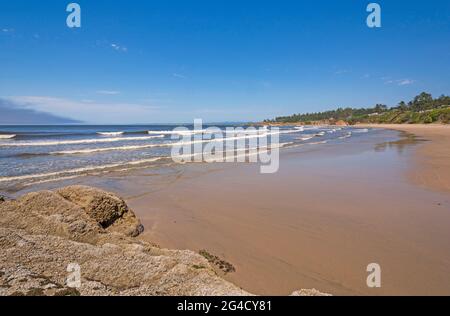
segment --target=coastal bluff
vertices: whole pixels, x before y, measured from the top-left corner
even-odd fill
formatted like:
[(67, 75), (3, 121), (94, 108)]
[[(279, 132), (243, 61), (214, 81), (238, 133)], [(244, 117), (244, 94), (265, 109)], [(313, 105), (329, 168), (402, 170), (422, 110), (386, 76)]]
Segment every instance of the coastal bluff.
[[(53, 191), (42, 191), (27, 194), (16, 200), (0, 200), (0, 295), (60, 296), (75, 295), (132, 295), (241, 296), (250, 294), (218, 276), (205, 258), (195, 252), (187, 250), (167, 250), (138, 238), (144, 229), (138, 218), (122, 199), (113, 194), (94, 188), (83, 186), (71, 186)], [(79, 268), (80, 285), (75, 288), (69, 286), (68, 281), (74, 266)], [(318, 294), (307, 291), (301, 295)]]

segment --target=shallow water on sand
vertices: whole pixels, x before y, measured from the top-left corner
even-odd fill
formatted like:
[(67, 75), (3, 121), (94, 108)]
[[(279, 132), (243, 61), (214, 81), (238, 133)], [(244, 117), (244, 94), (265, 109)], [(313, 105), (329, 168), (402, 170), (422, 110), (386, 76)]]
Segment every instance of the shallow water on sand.
[[(199, 250), (204, 249), (234, 265), (236, 272), (227, 274), (225, 278), (253, 293), (285, 295), (301, 288), (313, 288), (334, 294), (401, 295), (450, 294), (450, 254), (447, 243), (450, 238), (450, 197), (416, 187), (407, 181), (406, 171), (414, 166), (411, 162), (412, 153), (423, 142), (407, 134), (380, 130), (367, 133), (360, 137), (353, 137), (312, 146), (297, 146), (281, 150), (280, 172), (267, 175), (260, 174), (258, 164), (169, 164), (81, 177), (62, 181), (37, 184), (17, 192), (21, 194), (27, 191), (51, 188), (72, 184), (83, 184), (97, 186), (117, 193), (123, 197), (141, 219), (146, 229), (142, 237), (167, 248)], [(366, 286), (367, 265), (374, 262), (380, 264), (382, 271), (382, 288), (372, 290)]]
[[(9, 137), (0, 139), (0, 192), (13, 193), (21, 189), (25, 186), (31, 186), (37, 183), (54, 181), (86, 175), (101, 174), (116, 170), (133, 169), (137, 167), (153, 167), (166, 164), (171, 162), (171, 151), (173, 146), (181, 142), (194, 143), (193, 132), (173, 132), (174, 126), (169, 125), (129, 126), (77, 126), (0, 126), (0, 134)], [(251, 147), (250, 140), (258, 139), (256, 147), (262, 147), (260, 143), (263, 137), (277, 134), (281, 146), (285, 147), (308, 144), (312, 145), (327, 142), (342, 142), (352, 137), (356, 138), (363, 137), (368, 130), (356, 128), (314, 127), (303, 129), (295, 127), (284, 127), (279, 131), (264, 130), (259, 134), (235, 134), (225, 133), (224, 137), (235, 142), (239, 139), (245, 138), (247, 148)], [(228, 128), (239, 127), (230, 125), (217, 126), (224, 132)], [(194, 135), (202, 134), (207, 135), (207, 131), (203, 130)], [(195, 127), (187, 125), (186, 128), (192, 131)], [(239, 126), (245, 129), (249, 126)]]
[[(450, 254), (447, 243), (450, 238), (450, 200), (449, 196), (424, 190), (408, 183), (405, 176), (416, 141), (398, 141), (397, 132), (381, 132), (343, 146), (326, 145), (318, 147), (288, 149), (282, 154), (280, 171), (272, 175), (260, 175), (257, 167), (251, 165), (210, 167), (207, 171), (196, 166), (172, 176), (171, 180), (151, 192), (129, 197), (129, 202), (148, 228), (147, 238), (166, 247), (198, 250), (206, 249), (232, 263), (236, 268), (236, 273), (226, 274), (226, 278), (253, 293), (285, 295), (301, 288), (314, 288), (334, 294), (398, 295), (405, 294), (450, 294)], [(382, 269), (382, 288), (372, 290), (366, 286), (367, 264), (379, 263)]]

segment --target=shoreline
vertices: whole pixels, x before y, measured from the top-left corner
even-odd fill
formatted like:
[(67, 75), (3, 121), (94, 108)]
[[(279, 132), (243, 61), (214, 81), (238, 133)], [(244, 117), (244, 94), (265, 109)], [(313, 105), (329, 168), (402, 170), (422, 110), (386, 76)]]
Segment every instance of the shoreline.
[[(392, 137), (398, 132), (374, 132), (373, 140), (340, 146), (326, 145), (302, 153), (294, 149), (282, 152), (280, 173), (269, 176), (259, 176), (256, 166), (249, 165), (204, 167), (190, 166), (165, 185), (157, 187), (155, 191), (132, 197), (129, 202), (149, 229), (144, 237), (168, 248), (200, 250), (205, 249), (236, 266), (236, 272), (223, 276), (229, 281), (252, 293), (264, 295), (286, 295), (298, 288), (315, 288), (322, 292), (338, 295), (425, 295), (450, 293), (450, 255), (445, 241), (450, 239), (448, 224), (450, 220), (448, 194), (426, 190), (409, 182), (406, 176), (414, 164), (415, 152), (423, 148), (417, 141), (404, 136)], [(367, 263), (378, 262), (382, 265), (384, 282), (382, 289), (368, 289), (365, 283)]]
[(422, 124), (359, 124), (355, 126), (394, 130), (411, 133), (418, 137), (422, 138), (426, 142), (414, 153), (415, 159), (415, 163), (409, 172), (409, 179), (419, 186), (446, 193), (450, 193), (450, 125), (440, 124), (432, 124), (428, 125)]
[[(161, 171), (150, 168), (111, 174), (88, 176), (61, 182), (45, 184), (36, 188), (52, 188), (67, 184), (85, 184), (111, 191), (123, 197), (146, 228), (139, 239), (169, 249), (187, 249), (197, 253), (204, 250), (236, 268), (235, 272), (220, 275), (226, 280), (250, 293), (265, 295), (287, 295), (301, 288), (316, 289), (321, 292), (337, 295), (446, 295), (450, 292), (450, 254), (448, 248), (450, 215), (447, 211), (450, 207), (448, 192), (436, 189), (427, 182), (416, 183), (412, 175), (422, 170), (424, 160), (431, 144), (436, 165), (440, 162), (440, 147), (450, 142), (446, 132), (436, 128), (411, 137), (412, 130), (403, 131), (404, 126), (364, 126), (377, 129), (362, 137), (354, 137), (339, 143), (286, 149), (281, 151), (280, 172), (272, 175), (259, 175), (259, 166), (252, 164), (195, 164), (170, 166)], [(383, 272), (383, 285), (381, 289), (369, 289), (365, 284), (367, 263), (379, 262)], [(421, 137), (439, 142), (422, 142)]]

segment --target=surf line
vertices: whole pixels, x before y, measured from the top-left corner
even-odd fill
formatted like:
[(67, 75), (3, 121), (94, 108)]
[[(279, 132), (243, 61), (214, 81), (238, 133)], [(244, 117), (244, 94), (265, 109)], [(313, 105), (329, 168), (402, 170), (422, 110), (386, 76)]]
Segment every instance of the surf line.
[[(263, 128), (258, 131), (253, 127), (248, 127), (247, 129), (231, 127), (227, 128), (225, 134), (234, 133), (238, 134), (242, 133), (251, 132), (252, 135), (241, 137), (224, 137), (224, 132), (218, 127), (210, 127), (206, 129), (208, 131), (207, 135), (195, 132), (203, 130), (203, 123), (201, 119), (194, 120), (194, 134), (187, 134), (188, 129), (184, 127), (175, 128), (174, 132), (183, 132), (182, 141), (172, 145), (171, 156), (172, 160), (177, 163), (201, 162), (214, 163), (226, 163), (235, 162), (244, 163), (247, 161), (251, 163), (260, 163), (260, 172), (264, 174), (273, 173), (277, 172), (279, 168), (279, 134), (282, 132), (277, 128), (269, 131)], [(235, 156), (233, 152), (246, 150), (248, 138), (249, 148), (255, 148), (249, 150), (247, 154)], [(269, 147), (271, 151), (262, 150), (263, 147)], [(227, 155), (230, 151), (234, 155)], [(173, 140), (176, 136), (172, 135)], [(176, 138), (179, 140), (180, 136)], [(205, 146), (202, 145), (206, 142)]]

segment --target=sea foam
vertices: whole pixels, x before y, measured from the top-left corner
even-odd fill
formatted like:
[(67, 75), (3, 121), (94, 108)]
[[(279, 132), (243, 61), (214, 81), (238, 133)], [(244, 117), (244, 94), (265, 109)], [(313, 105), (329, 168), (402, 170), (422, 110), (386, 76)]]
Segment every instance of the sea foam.
[(186, 142), (176, 142), (156, 144), (141, 145), (123, 146), (101, 148), (83, 149), (76, 150), (58, 151), (51, 152), (50, 154), (55, 155), (64, 155), (87, 154), (112, 151), (125, 151), (145, 149), (159, 147), (186, 146), (195, 144), (211, 142), (216, 142), (245, 139), (261, 138), (273, 135), (281, 134), (291, 132), (299, 132), (297, 131), (281, 131), (279, 132), (268, 132), (263, 134), (249, 135), (222, 138), (214, 139), (205, 139), (197, 140)]
[(115, 168), (123, 166), (132, 165), (137, 165), (157, 161), (168, 157), (157, 157), (153, 158), (128, 162), (124, 162), (118, 163), (101, 165), (97, 166), (89, 166), (80, 168), (70, 169), (47, 173), (33, 174), (18, 176), (4, 177), (0, 177), (0, 182), (7, 182), (23, 180), (35, 179), (53, 177), (61, 175), (65, 175), (82, 173), (102, 170)]
[(98, 138), (75, 140), (48, 141), (27, 142), (1, 143), (0, 142), (0, 146), (17, 147), (28, 147), (47, 146), (70, 145), (86, 144), (101, 143), (115, 142), (122, 141), (141, 141), (165, 137), (162, 135), (159, 136), (151, 136), (135, 137), (113, 138)]
[(0, 135), (0, 139), (12, 139), (16, 137), (18, 135)]
[(102, 136), (120, 136), (124, 134), (124, 132), (98, 132), (96, 133)]

